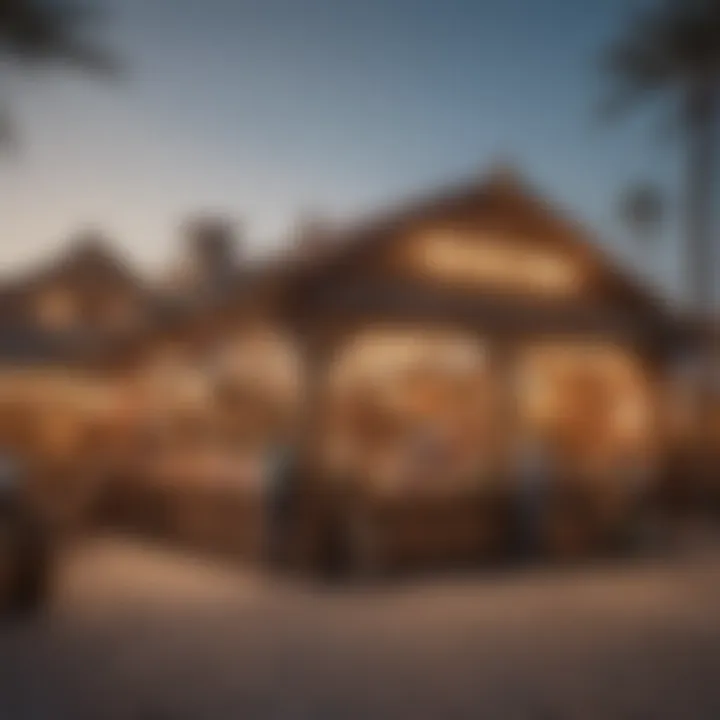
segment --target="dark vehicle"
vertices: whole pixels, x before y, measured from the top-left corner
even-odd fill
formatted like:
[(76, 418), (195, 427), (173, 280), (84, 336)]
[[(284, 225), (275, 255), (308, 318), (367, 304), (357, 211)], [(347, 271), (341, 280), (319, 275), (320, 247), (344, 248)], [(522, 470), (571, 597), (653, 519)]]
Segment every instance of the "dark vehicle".
[(26, 472), (7, 452), (0, 452), (0, 614), (31, 614), (41, 609), (49, 593), (51, 568), (48, 532), (40, 514), (28, 498)]

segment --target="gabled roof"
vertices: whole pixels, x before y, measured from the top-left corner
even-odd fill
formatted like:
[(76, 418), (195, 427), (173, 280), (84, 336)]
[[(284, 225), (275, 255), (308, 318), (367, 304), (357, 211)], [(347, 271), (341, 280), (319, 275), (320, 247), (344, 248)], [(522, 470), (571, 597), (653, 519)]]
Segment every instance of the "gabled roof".
[(420, 196), (350, 226), (324, 238), (323, 249), (303, 257), (296, 254), (289, 259), (280, 259), (276, 266), (264, 269), (265, 275), (303, 287), (344, 267), (350, 266), (381, 248), (405, 228), (432, 221), (452, 221), (468, 211), (478, 214), (489, 208), (519, 218), (540, 229), (540, 233), (528, 232), (528, 241), (539, 235), (550, 236), (568, 252), (590, 264), (613, 291), (630, 305), (654, 314), (667, 315), (669, 311), (659, 293), (609, 255), (590, 232), (566, 212), (550, 202), (515, 170), (506, 166), (499, 166), (484, 176), (448, 187), (443, 190)]
[(0, 286), (0, 363), (23, 364), (61, 363), (80, 361), (98, 352), (109, 343), (116, 340), (115, 333), (71, 329), (59, 332), (42, 327), (20, 312), (28, 298), (39, 288), (67, 278), (71, 283), (80, 275), (101, 283), (118, 282), (143, 296), (147, 296), (149, 313), (154, 310), (155, 298), (126, 260), (116, 253), (109, 242), (97, 233), (84, 233), (76, 238), (61, 254), (11, 279)]
[(4, 284), (5, 291), (20, 291), (68, 274), (81, 270), (106, 275), (112, 275), (123, 281), (138, 287), (142, 285), (138, 276), (127, 260), (119, 255), (108, 240), (98, 232), (87, 232), (79, 235), (70, 241), (69, 245), (63, 248), (61, 254), (43, 262), (39, 265), (24, 272)]

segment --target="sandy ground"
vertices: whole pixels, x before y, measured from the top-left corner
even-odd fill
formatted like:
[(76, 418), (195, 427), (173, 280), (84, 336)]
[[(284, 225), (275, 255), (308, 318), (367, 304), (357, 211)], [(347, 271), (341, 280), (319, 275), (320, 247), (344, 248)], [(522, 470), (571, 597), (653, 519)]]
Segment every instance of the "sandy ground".
[(134, 718), (140, 720), (282, 718), (473, 718), (606, 719), (720, 718), (720, 549), (712, 548), (679, 561), (576, 570), (528, 570), (408, 581), (372, 590), (324, 588), (266, 577), (261, 574), (127, 541), (107, 538), (91, 540), (72, 550), (62, 564), (56, 597), (47, 615), (32, 623), (0, 626), (0, 719), (7, 720)]

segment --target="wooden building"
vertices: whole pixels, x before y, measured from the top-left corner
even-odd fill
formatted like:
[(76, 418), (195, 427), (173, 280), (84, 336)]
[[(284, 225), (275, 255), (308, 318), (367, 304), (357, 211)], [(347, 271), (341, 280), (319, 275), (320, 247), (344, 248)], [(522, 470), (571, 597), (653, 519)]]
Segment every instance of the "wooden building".
[(70, 508), (92, 489), (89, 474), (95, 477), (106, 439), (117, 417), (112, 417), (117, 397), (122, 397), (122, 388), (114, 388), (98, 364), (94, 369), (93, 364), (149, 326), (157, 312), (157, 299), (125, 262), (116, 255), (107, 241), (95, 233), (85, 234), (75, 239), (56, 257), (0, 283), (0, 444), (20, 453), (41, 485), (42, 499), (56, 515), (68, 515)]
[[(665, 303), (611, 261), (584, 230), (508, 170), (422, 198), (354, 226), (323, 235), (311, 253), (294, 252), (242, 274), (242, 281), (108, 358), (155, 419), (154, 427), (177, 428), (163, 471), (167, 498), (183, 495), (173, 478), (191, 467), (189, 456), (178, 462), (178, 449), (208, 449), (195, 474), (204, 493), (212, 485), (209, 475), (224, 476), (204, 521), (221, 545), (242, 521), (226, 500), (233, 486), (247, 508), (252, 485), (256, 510), (264, 501), (262, 452), (281, 443), (293, 445), (302, 467), (296, 478), (292, 549), (316, 562), (331, 549), (344, 565), (366, 568), (420, 558), (475, 559), (507, 542), (508, 520), (530, 463), (550, 477), (543, 541), (551, 552), (578, 552), (617, 534), (659, 478), (675, 438), (669, 379), (680, 337), (678, 323)], [(189, 485), (185, 499), (192, 525), (201, 505)], [(242, 467), (255, 480), (233, 485), (240, 457), (254, 459)], [(165, 522), (177, 525), (175, 513), (164, 508)]]

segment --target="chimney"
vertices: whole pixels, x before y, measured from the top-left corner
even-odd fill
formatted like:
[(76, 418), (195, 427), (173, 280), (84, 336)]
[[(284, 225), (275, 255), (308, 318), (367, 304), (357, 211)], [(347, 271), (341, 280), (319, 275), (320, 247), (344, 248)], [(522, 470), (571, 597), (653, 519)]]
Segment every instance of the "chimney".
[(313, 255), (325, 249), (332, 240), (333, 230), (332, 224), (328, 218), (319, 213), (306, 211), (302, 213), (296, 222), (294, 234), (294, 244), (297, 252), (303, 255)]
[(233, 277), (238, 268), (239, 254), (236, 225), (232, 220), (219, 216), (204, 215), (193, 218), (185, 226), (184, 233), (186, 244), (186, 254), (194, 281), (201, 289), (214, 291), (223, 288)]

